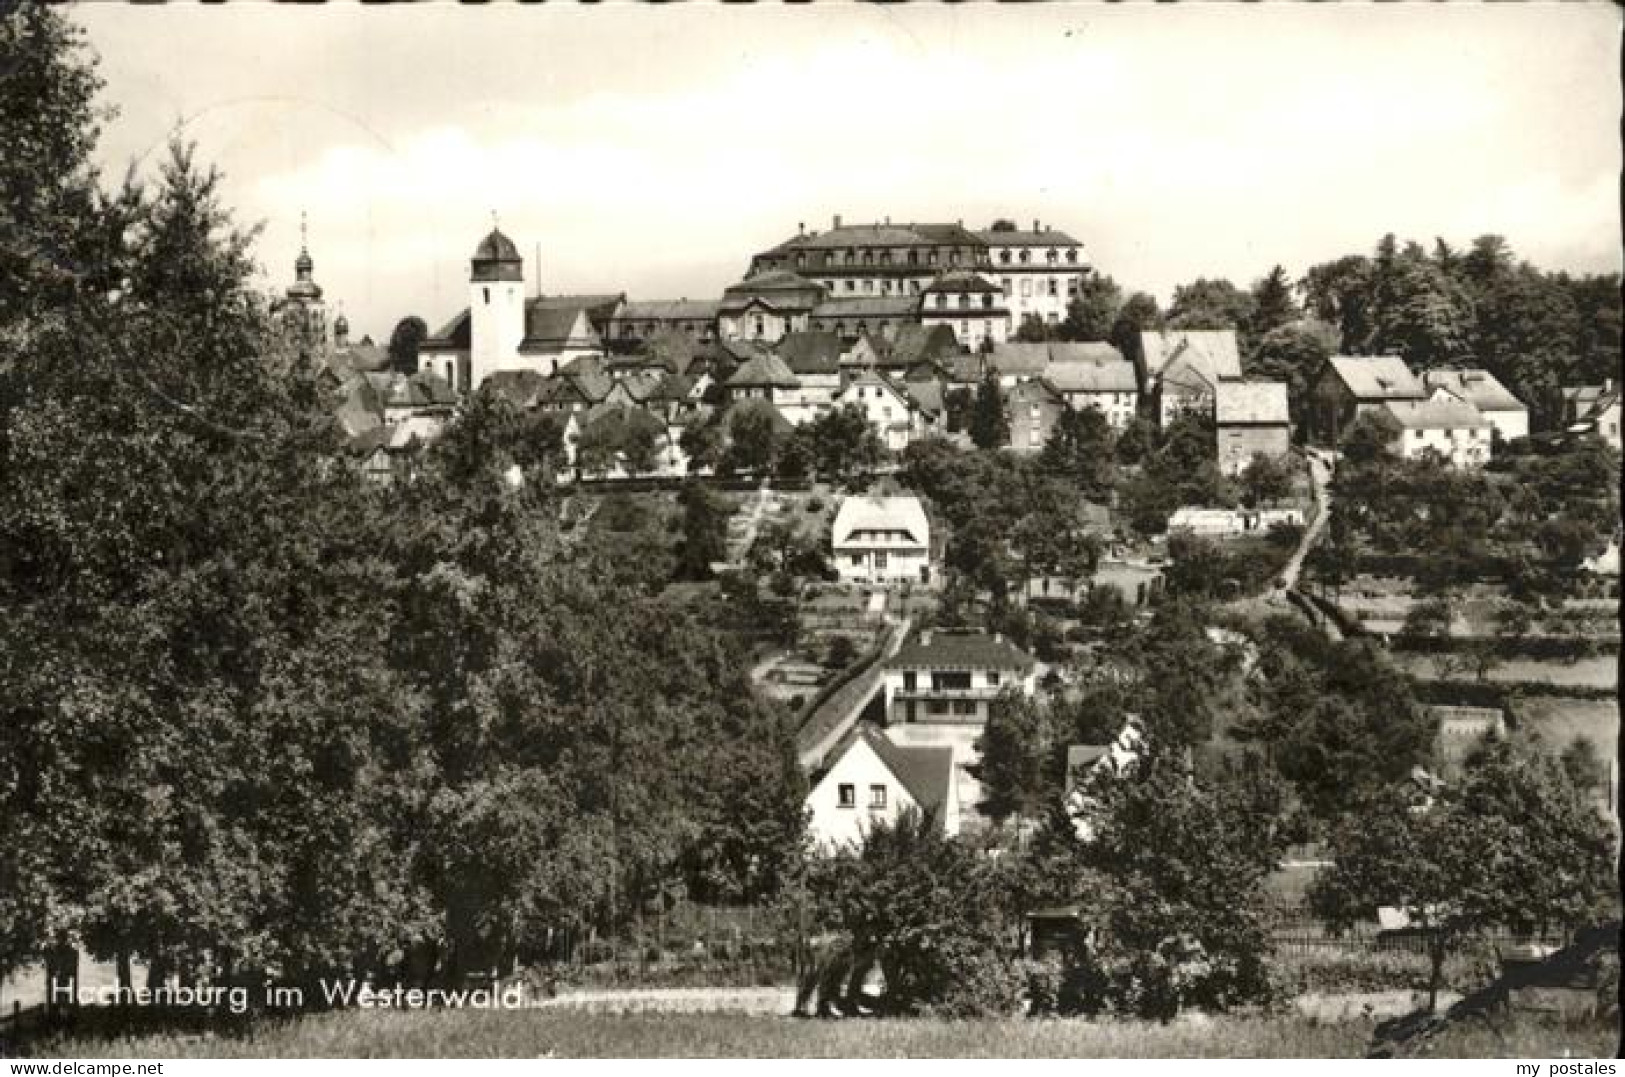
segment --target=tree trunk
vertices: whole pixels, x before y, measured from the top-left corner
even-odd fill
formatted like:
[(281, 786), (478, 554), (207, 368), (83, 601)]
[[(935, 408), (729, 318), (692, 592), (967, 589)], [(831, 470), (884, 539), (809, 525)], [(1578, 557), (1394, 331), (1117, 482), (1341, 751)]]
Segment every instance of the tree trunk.
[(1427, 1011), (1430, 1015), (1436, 1012), (1437, 999), (1442, 980), (1442, 970), (1446, 955), (1443, 939), (1435, 939), (1430, 946), (1430, 975)]
[(133, 996), (133, 979), (130, 953), (127, 947), (121, 946), (116, 953), (115, 958), (118, 992), (117, 1008), (125, 1012), (130, 1007)]

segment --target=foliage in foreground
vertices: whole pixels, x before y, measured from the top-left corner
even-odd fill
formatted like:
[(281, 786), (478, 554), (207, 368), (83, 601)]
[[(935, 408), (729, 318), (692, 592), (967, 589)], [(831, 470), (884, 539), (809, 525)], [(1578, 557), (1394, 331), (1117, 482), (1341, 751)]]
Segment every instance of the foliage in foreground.
[[(163, 1035), (109, 1039), (82, 1037), (37, 1044), (40, 1056), (131, 1058), (378, 1057), (943, 1057), (1063, 1058), (1362, 1057), (1366, 1052), (1374, 1026), (1367, 1020), (1324, 1022), (1300, 1016), (1235, 1016), (1161, 1024), (1113, 1020), (1020, 1021), (878, 1020), (855, 1022), (800, 1021), (769, 1015), (562, 1013), (440, 1011), (429, 1013), (353, 1011), (254, 1026), (243, 1035)], [(1454, 1027), (1433, 1042), (1431, 1057), (1603, 1058), (1613, 1055), (1617, 1031), (1594, 1025), (1569, 1026), (1521, 1016), (1514, 1020)]]

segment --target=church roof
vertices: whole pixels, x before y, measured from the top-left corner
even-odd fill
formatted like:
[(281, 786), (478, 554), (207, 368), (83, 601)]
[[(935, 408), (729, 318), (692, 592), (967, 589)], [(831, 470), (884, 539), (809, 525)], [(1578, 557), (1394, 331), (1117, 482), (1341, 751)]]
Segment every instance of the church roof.
[(472, 261), (515, 262), (521, 262), (522, 259), (514, 243), (498, 229), (494, 229), (480, 241), (472, 256)]

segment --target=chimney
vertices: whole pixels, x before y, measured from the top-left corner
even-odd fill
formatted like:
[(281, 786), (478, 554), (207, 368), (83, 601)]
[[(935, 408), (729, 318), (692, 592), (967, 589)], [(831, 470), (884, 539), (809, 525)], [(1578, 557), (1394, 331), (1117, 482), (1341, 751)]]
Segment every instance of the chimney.
[(1041, 231), (1040, 225), (1040, 221), (1038, 219), (1034, 219), (1033, 224), (1033, 232), (1037, 233)]
[(959, 218), (957, 221), (958, 226), (962, 228), (964, 227), (964, 222), (963, 218)]
[(838, 229), (842, 227), (842, 222), (840, 214), (834, 214), (832, 221), (832, 229)]
[(798, 222), (798, 235), (805, 236), (805, 222)]
[(889, 215), (886, 215), (884, 219), (884, 224), (889, 227), (891, 225), (891, 221)]

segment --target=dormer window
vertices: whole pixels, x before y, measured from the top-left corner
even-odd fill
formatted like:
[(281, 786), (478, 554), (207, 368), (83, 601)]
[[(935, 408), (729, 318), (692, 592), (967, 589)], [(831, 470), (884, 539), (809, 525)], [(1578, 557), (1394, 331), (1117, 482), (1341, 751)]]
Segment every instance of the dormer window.
[(1066, 253), (1066, 261), (1070, 264), (1075, 264), (1078, 259), (1078, 252), (1074, 249), (1069, 249)]
[(1009, 265), (1011, 259), (1011, 255), (1008, 249), (1000, 250), (999, 259), (1001, 264)]
[(1030, 262), (1030, 252), (1026, 250), (1022, 250), (1019, 255), (1019, 261), (1023, 264)]
[(1058, 253), (1054, 248), (1047, 251), (1047, 262), (1052, 265), (1057, 263), (1058, 258)]

